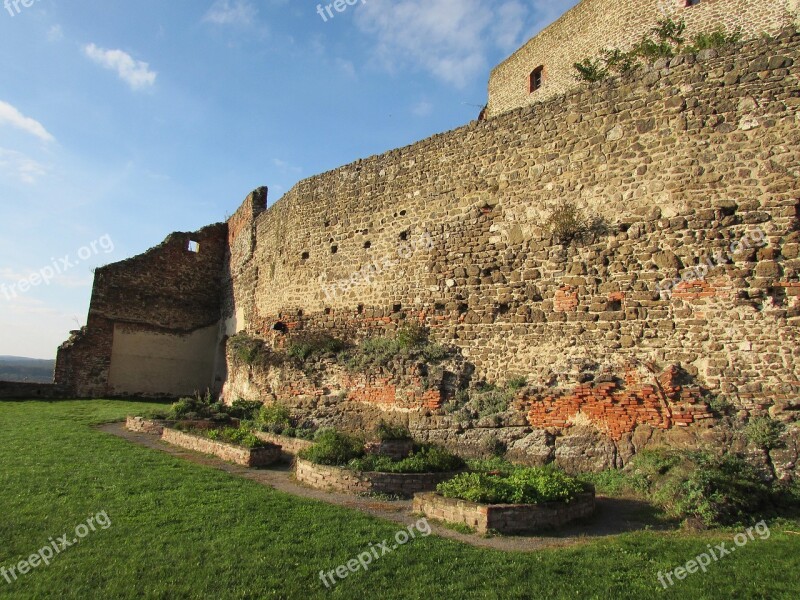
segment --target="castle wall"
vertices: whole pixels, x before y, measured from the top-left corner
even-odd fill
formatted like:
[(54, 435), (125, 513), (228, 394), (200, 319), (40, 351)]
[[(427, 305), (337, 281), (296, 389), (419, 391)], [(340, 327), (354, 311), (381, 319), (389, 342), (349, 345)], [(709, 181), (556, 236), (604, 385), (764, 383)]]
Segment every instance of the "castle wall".
[[(76, 332), (59, 350), (56, 368), (56, 382), (80, 397), (119, 396), (175, 396), (204, 390), (214, 385), (214, 364), (218, 353), (222, 290), (221, 283), (227, 248), (227, 225), (221, 224), (207, 227), (196, 233), (173, 233), (160, 245), (141, 255), (97, 270), (86, 328)], [(197, 253), (189, 250), (190, 241), (198, 244)]]
[[(492, 71), (489, 83), (488, 116), (494, 116), (513, 109), (550, 99), (580, 85), (573, 64), (588, 58), (598, 58), (604, 49), (616, 48), (627, 51), (662, 20), (668, 17), (676, 21), (685, 20), (687, 27), (685, 36), (688, 41), (697, 33), (712, 31), (721, 26), (731, 33), (740, 27), (746, 37), (756, 37), (764, 33), (774, 33), (789, 24), (798, 13), (796, 2), (792, 0), (769, 0), (761, 2), (751, 2), (744, 0), (705, 0), (693, 6), (685, 6), (684, 0), (634, 0), (622, 3), (605, 0), (584, 0), (532, 39)], [(531, 94), (529, 79), (531, 72), (540, 66), (544, 66), (544, 77), (542, 87)]]
[[(412, 319), (431, 327), (435, 340), (457, 345), (476, 368), (476, 376), (499, 382), (519, 374), (535, 385), (577, 385), (582, 369), (608, 368), (622, 374), (624, 364), (681, 365), (703, 387), (748, 411), (797, 405), (800, 309), (798, 245), (800, 209), (797, 110), (798, 36), (786, 32), (777, 40), (760, 40), (694, 57), (678, 57), (634, 77), (581, 88), (561, 97), (462, 128), (304, 180), (268, 210), (253, 210), (252, 198), (237, 217), (239, 231), (233, 235), (225, 318), (254, 334), (271, 337), (276, 329), (318, 329), (353, 338)], [(555, 206), (569, 201), (584, 215), (601, 218), (607, 230), (579, 243), (556, 244), (547, 224)], [(698, 266), (693, 276), (666, 286)]]

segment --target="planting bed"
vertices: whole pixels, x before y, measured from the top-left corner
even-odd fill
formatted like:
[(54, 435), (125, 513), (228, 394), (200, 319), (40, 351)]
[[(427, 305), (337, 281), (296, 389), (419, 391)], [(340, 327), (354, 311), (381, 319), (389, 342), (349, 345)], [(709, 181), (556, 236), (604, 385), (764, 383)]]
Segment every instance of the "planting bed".
[(165, 442), (199, 452), (214, 455), (227, 461), (250, 467), (259, 467), (271, 465), (281, 459), (281, 449), (279, 445), (273, 444), (263, 447), (251, 449), (224, 442), (214, 440), (165, 427), (161, 437)]

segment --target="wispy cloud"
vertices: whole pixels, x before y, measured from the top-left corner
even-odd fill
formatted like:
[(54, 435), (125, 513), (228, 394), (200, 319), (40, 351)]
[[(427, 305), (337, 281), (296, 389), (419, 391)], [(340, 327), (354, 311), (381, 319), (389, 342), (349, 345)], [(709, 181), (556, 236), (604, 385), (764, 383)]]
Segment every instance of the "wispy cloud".
[(286, 161), (279, 159), (275, 158), (273, 161), (274, 166), (278, 168), (282, 172), (286, 174), (294, 175), (298, 175), (302, 172), (302, 168), (298, 166), (293, 165)]
[(432, 113), (433, 109), (433, 104), (425, 100), (421, 100), (412, 108), (412, 112), (415, 116), (422, 117), (427, 117)]
[(31, 118), (25, 116), (15, 107), (5, 102), (0, 101), (0, 125), (6, 124), (31, 134), (46, 142), (52, 142), (56, 140), (45, 128), (41, 123)]
[(49, 28), (47, 35), (47, 41), (54, 43), (63, 40), (64, 36), (63, 29), (61, 25), (54, 25)]
[(524, 34), (538, 29), (551, 18), (575, 4), (577, 0), (530, 0), (526, 2), (519, 0), (372, 0), (360, 7), (355, 17), (358, 29), (375, 39), (375, 56), (382, 66), (391, 71), (401, 68), (421, 67), (440, 80), (462, 88), (479, 76), (485, 75), (491, 50), (510, 51), (524, 43)]
[(33, 159), (19, 152), (2, 148), (0, 148), (0, 175), (4, 175), (17, 180), (25, 184), (34, 184), (40, 178), (47, 174), (46, 168)]
[(217, 0), (210, 8), (205, 15), (203, 21), (219, 25), (251, 25), (258, 13), (257, 8), (248, 0)]
[(97, 64), (109, 70), (116, 71), (121, 80), (125, 82), (134, 90), (140, 90), (154, 86), (158, 74), (151, 70), (148, 63), (136, 60), (127, 53), (117, 49), (111, 50), (101, 48), (92, 43), (85, 46), (84, 51), (85, 55)]

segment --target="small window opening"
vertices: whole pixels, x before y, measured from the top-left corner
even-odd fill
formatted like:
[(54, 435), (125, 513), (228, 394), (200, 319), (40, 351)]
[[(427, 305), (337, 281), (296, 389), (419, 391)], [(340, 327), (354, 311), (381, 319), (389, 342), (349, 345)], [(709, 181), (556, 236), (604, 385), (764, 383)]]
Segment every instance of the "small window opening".
[(403, 231), (402, 233), (401, 231), (399, 238), (403, 241), (407, 241), (409, 236), (409, 232), (407, 231)]
[(370, 249), (372, 245), (370, 241), (366, 241), (364, 244), (364, 249)]
[(532, 93), (538, 90), (542, 87), (543, 83), (543, 76), (544, 66), (539, 66), (531, 72), (530, 77), (529, 88), (529, 92)]
[(187, 250), (190, 252), (195, 253), (199, 253), (200, 246), (198, 241), (190, 240), (188, 243)]
[(301, 259), (304, 261), (308, 260), (310, 257), (310, 253), (308, 252), (303, 252), (301, 256)]
[(337, 245), (333, 245), (332, 247), (331, 245), (331, 254), (337, 254), (339, 249)]

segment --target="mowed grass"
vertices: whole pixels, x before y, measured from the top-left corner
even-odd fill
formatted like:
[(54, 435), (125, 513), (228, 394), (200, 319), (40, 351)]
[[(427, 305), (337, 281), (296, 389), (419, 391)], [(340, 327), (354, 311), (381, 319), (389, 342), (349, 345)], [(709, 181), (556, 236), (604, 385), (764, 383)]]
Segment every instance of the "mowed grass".
[(162, 406), (135, 402), (87, 401), (36, 402), (0, 402), (0, 567), (11, 567), (48, 543), (103, 510), (113, 523), (108, 529), (98, 528), (79, 543), (10, 584), (0, 577), (0, 598), (167, 598), (356, 598), (600, 598), (607, 600), (622, 598), (800, 598), (800, 536), (786, 532), (800, 529), (794, 521), (771, 523), (772, 535), (766, 542), (757, 539), (700, 573), (693, 574), (666, 592), (657, 581), (658, 571), (671, 571), (707, 549), (709, 543), (731, 542), (736, 530), (702, 534), (642, 532), (598, 539), (568, 548), (524, 553), (508, 553), (478, 548), (433, 536), (419, 537), (327, 590), (319, 580), (319, 571), (335, 569), (374, 544), (393, 537), (399, 526), (351, 510), (290, 496), (249, 481), (139, 446), (93, 429), (93, 425), (119, 419), (130, 413), (143, 414)]

